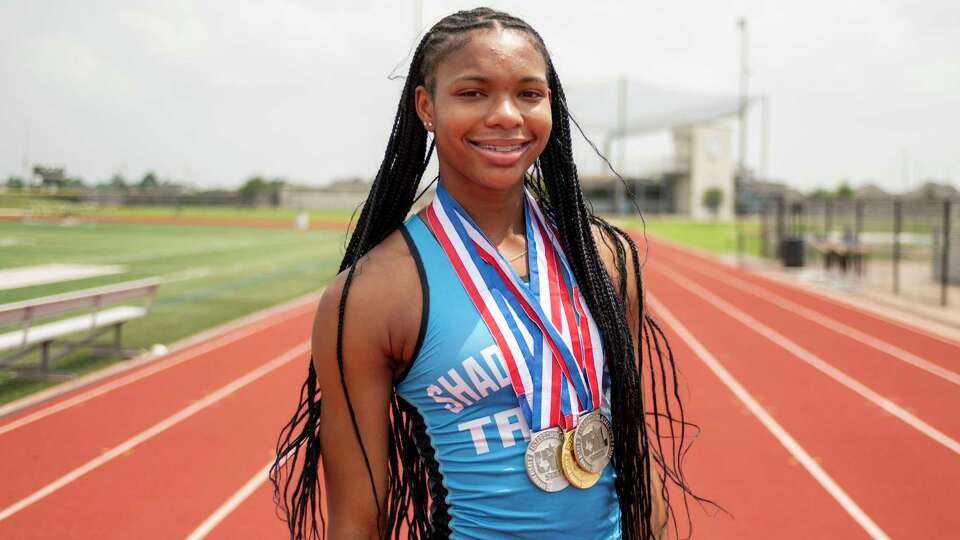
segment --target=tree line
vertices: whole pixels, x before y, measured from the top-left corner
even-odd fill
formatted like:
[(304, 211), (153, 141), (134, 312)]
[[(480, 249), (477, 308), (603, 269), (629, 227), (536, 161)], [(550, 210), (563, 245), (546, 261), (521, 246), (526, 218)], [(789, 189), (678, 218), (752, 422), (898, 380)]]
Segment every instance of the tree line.
[[(140, 180), (127, 179), (124, 175), (117, 173), (113, 175), (108, 179), (92, 184), (87, 184), (82, 178), (65, 176), (44, 183), (44, 187), (52, 187), (77, 191), (92, 189), (103, 189), (124, 192), (134, 190), (141, 192), (172, 191), (190, 191), (187, 187), (167, 179), (161, 179), (152, 171), (147, 171)], [(236, 190), (214, 190), (218, 191), (237, 192), (245, 201), (264, 203), (274, 203), (278, 200), (280, 189), (288, 182), (281, 178), (267, 178), (260, 175), (256, 175), (249, 178)], [(3, 182), (8, 191), (20, 191), (30, 189), (34, 187), (20, 176), (11, 175)]]

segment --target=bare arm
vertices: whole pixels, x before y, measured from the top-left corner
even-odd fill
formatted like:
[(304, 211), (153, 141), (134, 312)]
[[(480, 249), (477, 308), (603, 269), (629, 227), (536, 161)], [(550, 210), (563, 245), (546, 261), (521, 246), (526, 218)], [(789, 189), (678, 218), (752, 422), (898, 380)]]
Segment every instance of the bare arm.
[[(356, 421), (369, 463), (369, 472), (361, 450), (342, 387), (336, 352), (339, 306), (345, 274), (338, 276), (325, 291), (317, 309), (312, 336), (313, 358), (322, 399), (320, 430), (326, 500), (328, 511), (328, 536), (333, 539), (379, 539), (377, 508), (383, 509), (386, 500), (389, 403), (392, 387), (392, 366), (379, 338), (370, 300), (371, 289), (359, 270), (349, 292), (343, 323), (343, 373)], [(375, 499), (370, 482), (371, 474), (379, 500)]]

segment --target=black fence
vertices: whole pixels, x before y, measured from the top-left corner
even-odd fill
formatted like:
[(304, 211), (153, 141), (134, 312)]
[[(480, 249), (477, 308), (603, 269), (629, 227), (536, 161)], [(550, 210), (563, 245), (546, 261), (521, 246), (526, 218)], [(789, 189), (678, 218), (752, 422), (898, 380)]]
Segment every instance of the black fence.
[[(739, 227), (743, 236), (756, 235), (761, 256), (780, 259), (785, 266), (802, 267), (821, 266), (836, 277), (856, 279), (862, 284), (883, 288), (900, 295), (948, 305), (951, 286), (960, 285), (960, 201), (940, 200), (814, 200), (792, 201), (775, 200), (764, 203), (756, 214), (739, 216), (743, 222), (756, 221), (757, 227)], [(738, 238), (738, 247), (751, 240)]]

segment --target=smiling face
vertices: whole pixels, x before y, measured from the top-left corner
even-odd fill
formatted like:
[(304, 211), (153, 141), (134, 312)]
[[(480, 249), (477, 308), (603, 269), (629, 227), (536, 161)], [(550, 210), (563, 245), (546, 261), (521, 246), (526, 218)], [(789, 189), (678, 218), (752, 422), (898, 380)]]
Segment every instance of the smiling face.
[(416, 108), (422, 121), (435, 136), (441, 176), (448, 183), (467, 182), (490, 189), (503, 190), (521, 186), (524, 172), (536, 161), (546, 145), (552, 126), (550, 97), (544, 56), (532, 45), (526, 33), (505, 29), (473, 31), (467, 43), (441, 60), (434, 71), (432, 92), (422, 85), (416, 89)]

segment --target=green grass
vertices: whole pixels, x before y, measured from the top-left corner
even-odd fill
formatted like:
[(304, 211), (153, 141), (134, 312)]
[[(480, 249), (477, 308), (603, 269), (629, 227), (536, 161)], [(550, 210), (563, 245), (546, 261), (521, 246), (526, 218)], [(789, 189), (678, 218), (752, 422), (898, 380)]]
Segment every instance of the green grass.
[[(318, 289), (335, 274), (342, 252), (344, 232), (316, 230), (304, 232), (294, 230), (228, 227), (193, 227), (166, 225), (84, 224), (69, 226), (47, 223), (0, 223), (0, 269), (51, 263), (119, 264), (127, 268), (122, 274), (0, 291), (0, 304), (152, 276), (183, 277), (160, 286), (151, 312), (147, 317), (125, 324), (123, 345), (128, 348), (148, 348), (155, 343), (169, 343), (222, 323)], [(8, 373), (0, 372), (0, 403), (7, 402), (47, 386), (51, 383), (13, 378)], [(61, 360), (55, 369), (77, 374), (87, 373), (117, 360), (97, 358), (88, 352), (77, 352)]]
[[(736, 252), (736, 227), (732, 221), (708, 221), (700, 222), (673, 218), (645, 217), (646, 231), (651, 235), (661, 237), (679, 244), (703, 250), (718, 255)], [(744, 253), (760, 256), (760, 223), (754, 220), (745, 220), (740, 223), (743, 239)], [(613, 222), (625, 228), (639, 232), (643, 226), (640, 220), (635, 218), (614, 218)]]

